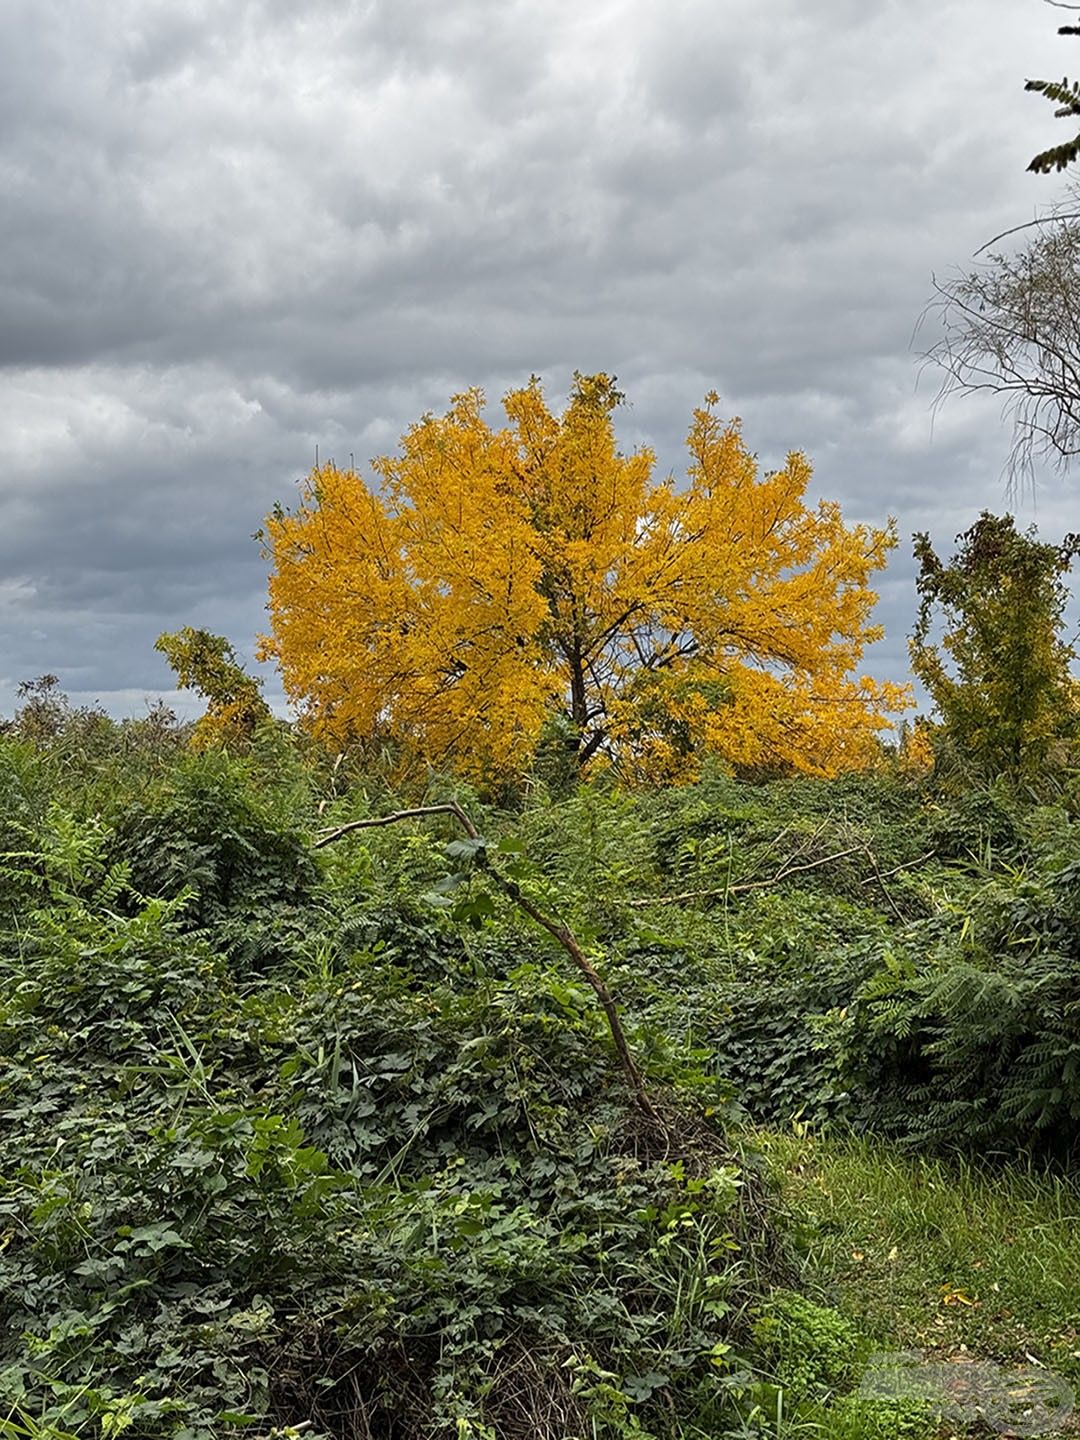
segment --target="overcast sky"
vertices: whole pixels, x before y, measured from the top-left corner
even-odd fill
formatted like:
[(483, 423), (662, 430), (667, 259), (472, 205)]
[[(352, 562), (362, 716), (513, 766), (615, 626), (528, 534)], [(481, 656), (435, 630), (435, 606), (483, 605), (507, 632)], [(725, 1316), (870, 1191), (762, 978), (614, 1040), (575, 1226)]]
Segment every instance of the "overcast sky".
[(954, 398), (932, 416), (936, 377), (919, 374), (913, 331), (933, 288), (996, 232), (1026, 220), (1061, 194), (1062, 181), (1024, 173), (1030, 154), (1071, 134), (1021, 82), (1080, 69), (1080, 43), (1055, 36), (1062, 12), (1030, 0), (514, 0), (92, 0), (8, 0), (0, 9), (0, 714), (11, 713), (18, 681), (52, 670), (75, 699), (139, 714), (146, 696), (171, 690), (171, 673), (152, 645), (159, 632), (189, 623), (227, 634), (246, 659), (264, 622), (266, 566), (251, 535), (277, 500), (289, 504), (316, 454), (365, 465), (426, 409), (443, 410), (454, 391), (480, 383), (493, 401), (536, 371), (559, 402), (574, 370), (615, 372), (631, 404), (619, 417), (624, 449), (647, 440), (678, 474), (691, 410), (714, 387), (767, 467), (800, 447), (814, 460), (816, 494), (839, 499), (849, 520), (897, 519), (902, 542), (882, 584), (879, 617), (889, 631), (866, 668), (902, 678), (914, 601), (910, 532), (928, 528), (943, 551), (983, 508), (1011, 509), (1052, 541), (1080, 525), (1080, 476), (1042, 475), (1033, 498), (1005, 496), (1009, 430), (996, 403)]

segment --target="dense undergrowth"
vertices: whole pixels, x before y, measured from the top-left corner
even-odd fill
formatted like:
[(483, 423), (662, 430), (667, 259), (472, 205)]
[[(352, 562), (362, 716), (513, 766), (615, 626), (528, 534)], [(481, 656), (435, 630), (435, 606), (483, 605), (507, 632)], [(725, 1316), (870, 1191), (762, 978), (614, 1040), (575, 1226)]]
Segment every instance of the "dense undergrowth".
[[(124, 726), (62, 708), (0, 736), (0, 1432), (12, 1436), (260, 1437), (300, 1425), (306, 1437), (654, 1437), (930, 1435), (935, 1418), (917, 1405), (866, 1401), (852, 1392), (870, 1347), (886, 1338), (879, 1313), (843, 1317), (810, 1272), (804, 1225), (771, 1190), (748, 1123), (876, 1133), (913, 1146), (1067, 1158), (1080, 1102), (1080, 832), (1067, 788), (1046, 806), (996, 790), (945, 801), (892, 774), (750, 786), (716, 773), (687, 788), (630, 796), (599, 784), (555, 800), (539, 789), (499, 812), (454, 789), (533, 901), (564, 918), (611, 984), (661, 1118), (643, 1116), (622, 1080), (596, 1000), (560, 951), (477, 869), (463, 875), (442, 818), (354, 834), (315, 852), (316, 832), (395, 807), (371, 775), (343, 773), (272, 726), (248, 755), (191, 754), (163, 717)], [(988, 1338), (1002, 1362), (1031, 1337), (1003, 1327)]]

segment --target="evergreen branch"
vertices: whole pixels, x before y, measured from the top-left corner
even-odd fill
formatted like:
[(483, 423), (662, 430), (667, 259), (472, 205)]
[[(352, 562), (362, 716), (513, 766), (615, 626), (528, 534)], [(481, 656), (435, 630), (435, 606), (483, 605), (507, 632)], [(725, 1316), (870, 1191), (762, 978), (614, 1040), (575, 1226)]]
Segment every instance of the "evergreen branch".
[(1042, 94), (1049, 101), (1063, 107), (1057, 112), (1060, 117), (1071, 114), (1080, 114), (1080, 82), (1069, 82), (1066, 77), (1061, 83), (1046, 81), (1029, 80), (1025, 82), (1025, 90)]
[[(1029, 164), (1027, 168), (1029, 172), (1048, 174), (1053, 170), (1062, 171), (1075, 161), (1080, 153), (1080, 133), (1070, 141), (1036, 155)], [(1069, 113), (1080, 113), (1079, 110)]]

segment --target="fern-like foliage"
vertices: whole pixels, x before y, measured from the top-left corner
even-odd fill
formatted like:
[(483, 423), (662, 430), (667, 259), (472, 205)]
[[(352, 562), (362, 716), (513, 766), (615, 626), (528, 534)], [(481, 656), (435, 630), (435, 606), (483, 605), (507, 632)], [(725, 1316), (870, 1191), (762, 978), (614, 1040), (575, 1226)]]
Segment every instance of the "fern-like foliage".
[(1080, 156), (1080, 132), (1069, 141), (1051, 148), (1036, 155), (1027, 166), (1028, 170), (1035, 173), (1047, 174), (1054, 171), (1062, 172)]
[(950, 915), (951, 933), (940, 933), (938, 918), (911, 926), (902, 940), (909, 958), (906, 965), (887, 953), (881, 968), (864, 983), (851, 1010), (849, 1084), (864, 1097), (867, 1122), (920, 1144), (1070, 1147), (1080, 1109), (1080, 868), (1074, 862), (1036, 882), (1018, 870), (1012, 880), (998, 879), (973, 896), (968, 912)]
[(1060, 107), (1054, 112), (1057, 118), (1080, 114), (1080, 82), (1074, 81), (1070, 83), (1066, 76), (1060, 83), (1047, 81), (1027, 81), (1025, 85), (1026, 90), (1043, 94), (1050, 101)]
[[(1025, 90), (1041, 94), (1051, 103), (1058, 107), (1054, 112), (1057, 119), (1080, 115), (1080, 82), (1070, 82), (1066, 76), (1060, 83), (1051, 81), (1029, 80), (1025, 83)], [(1027, 167), (1030, 172), (1047, 174), (1054, 170), (1061, 172), (1080, 156), (1080, 133), (1071, 140), (1048, 149), (1034, 156)], [(1058, 34), (1075, 36), (1080, 34), (1080, 26), (1063, 26), (1058, 28)]]

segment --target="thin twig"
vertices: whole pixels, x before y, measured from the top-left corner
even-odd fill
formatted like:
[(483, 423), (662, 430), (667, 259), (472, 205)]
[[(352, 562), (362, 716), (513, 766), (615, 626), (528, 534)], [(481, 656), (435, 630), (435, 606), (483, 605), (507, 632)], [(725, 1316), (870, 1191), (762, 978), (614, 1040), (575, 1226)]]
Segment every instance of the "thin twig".
[(873, 883), (924, 863), (934, 857), (936, 851), (932, 849), (913, 860), (899, 864), (886, 871), (880, 872), (875, 871), (874, 875), (863, 880), (864, 885)]
[[(883, 894), (894, 914), (902, 923), (905, 918), (903, 913), (893, 897), (892, 893), (884, 883), (884, 877), (880, 874), (874, 854), (870, 847), (866, 846), (864, 851), (874, 873), (873, 877), (876, 881), (882, 894)], [(864, 878), (863, 884), (868, 883)]]
[(1069, 220), (1080, 219), (1080, 212), (1055, 212), (1009, 228), (996, 235), (986, 242), (975, 251), (972, 258), (976, 258), (983, 253), (992, 245), (1003, 239), (1027, 229), (1060, 220)]
[(805, 851), (802, 846), (774, 875), (766, 879), (746, 881), (736, 884), (657, 897), (646, 897), (628, 901), (631, 908), (644, 908), (654, 905), (676, 903), (687, 900), (712, 898), (774, 886), (794, 874), (812, 870), (854, 854), (866, 854), (874, 873), (862, 879), (861, 885), (878, 884), (896, 913), (900, 913), (892, 897), (882, 882), (889, 877), (922, 864), (933, 858), (936, 852), (931, 850), (910, 861), (904, 862), (882, 872), (878, 868), (871, 848), (862, 844), (801, 865), (794, 865), (789, 862)]
[[(739, 888), (745, 888), (749, 883), (763, 878), (759, 872), (764, 862), (778, 847), (780, 842), (789, 831), (790, 826), (784, 826), (769, 842), (763, 851), (754, 857), (754, 865), (746, 879), (739, 884)], [(782, 870), (786, 871), (811, 848), (830, 823), (826, 820), (810, 835), (803, 838), (783, 862)], [(729, 883), (716, 893), (726, 894), (731, 892), (732, 887)], [(775, 883), (775, 876), (764, 883)], [(730, 872), (730, 838), (729, 840), (729, 876)]]
[(605, 1014), (610, 1032), (623, 1070), (642, 1109), (654, 1120), (659, 1121), (659, 1117), (647, 1094), (642, 1076), (629, 1048), (614, 999), (605, 983), (584, 953), (570, 929), (563, 923), (546, 915), (523, 893), (515, 882), (503, 876), (489, 865), (487, 870), (503, 893), (527, 915), (550, 934), (569, 955), (594, 992)]

